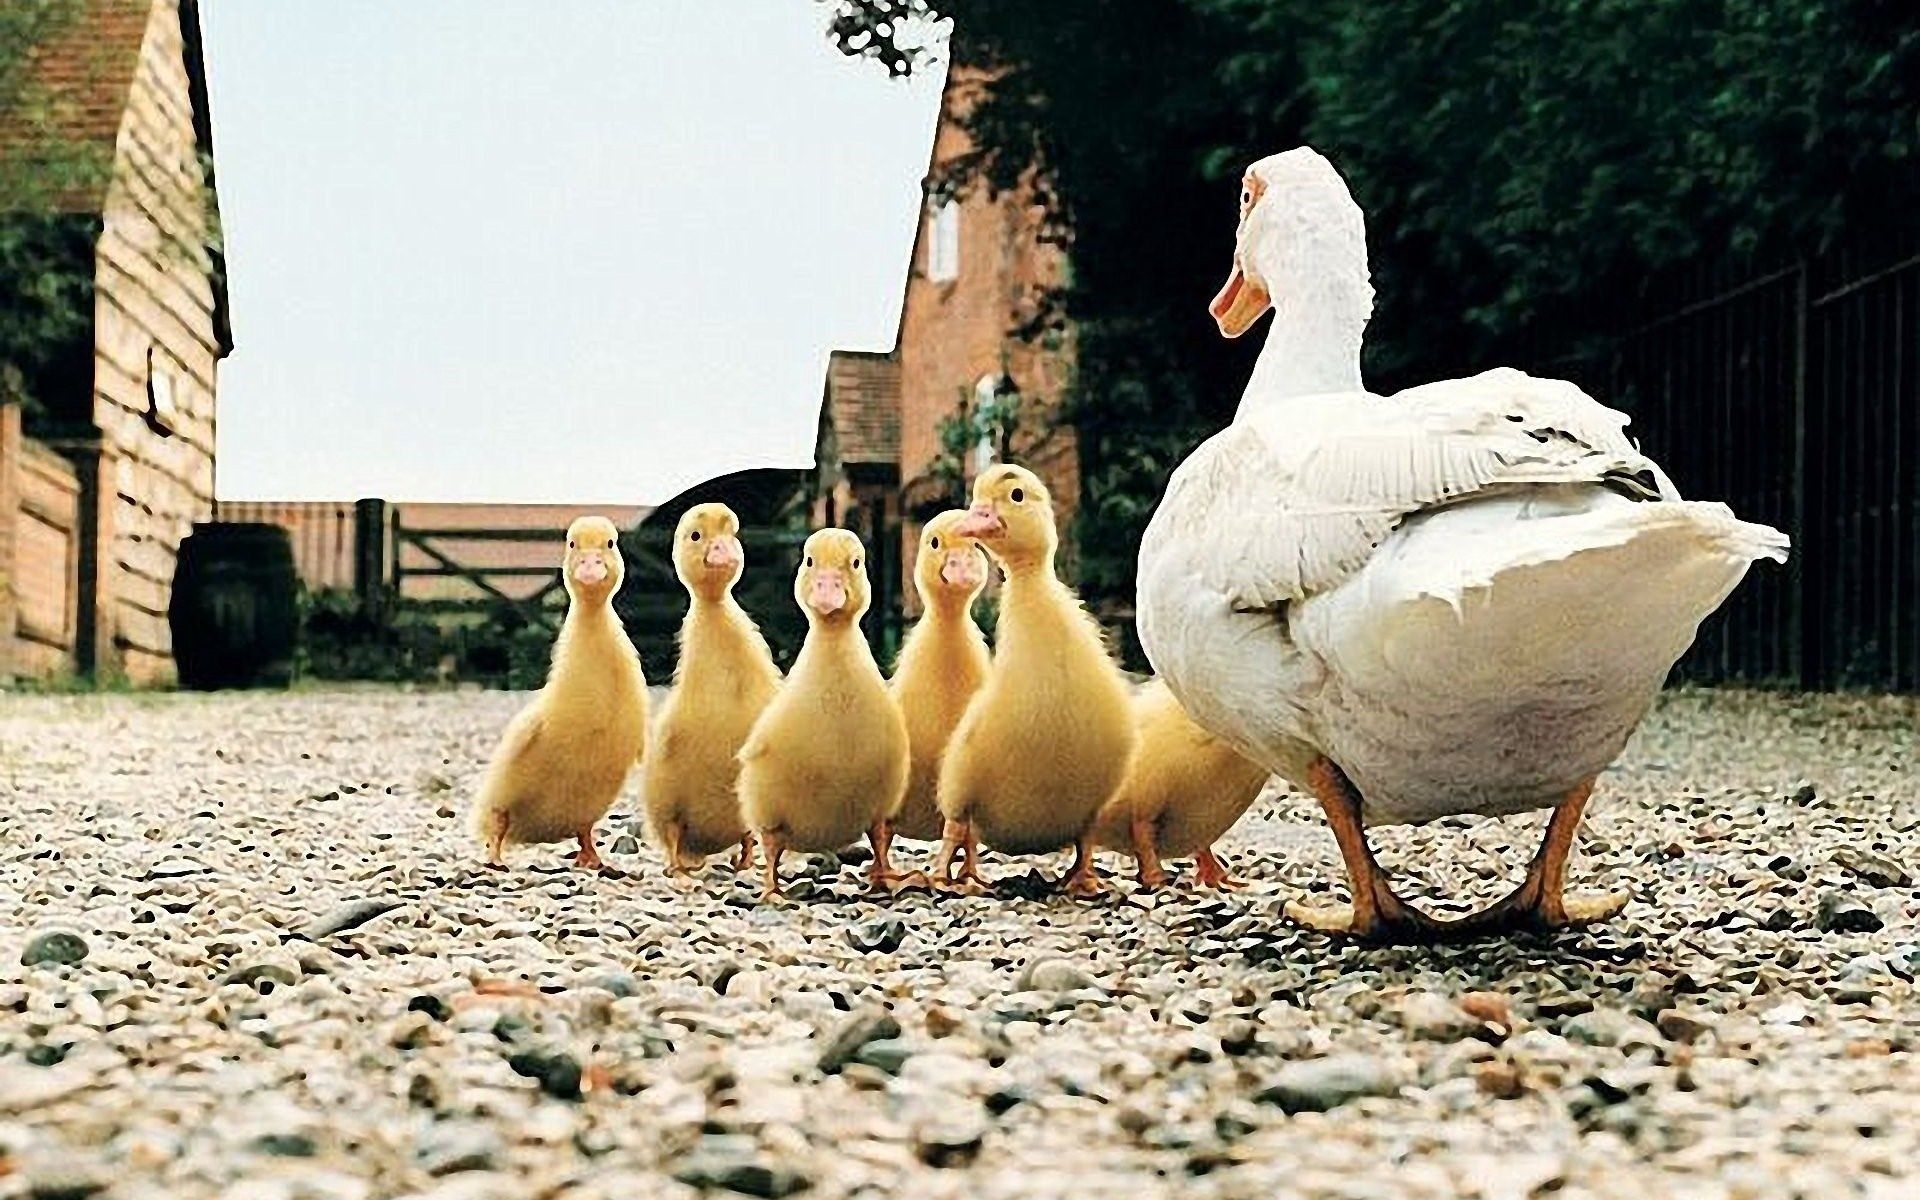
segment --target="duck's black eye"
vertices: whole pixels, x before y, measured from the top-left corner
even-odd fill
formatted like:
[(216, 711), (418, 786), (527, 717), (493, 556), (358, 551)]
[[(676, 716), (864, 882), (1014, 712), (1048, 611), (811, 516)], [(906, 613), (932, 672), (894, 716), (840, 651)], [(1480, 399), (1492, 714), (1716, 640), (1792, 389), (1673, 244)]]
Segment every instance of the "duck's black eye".
[(701, 540), (701, 533), (697, 530), (690, 532), (690, 541), (697, 542)]
[(930, 540), (930, 549), (938, 551), (940, 548), (940, 539), (936, 536)]
[(861, 560), (858, 558), (854, 558), (851, 562), (851, 569), (855, 570), (859, 570), (861, 566)]
[(568, 546), (569, 550), (577, 548), (575, 540), (569, 539)]
[(804, 566), (811, 568), (814, 564), (813, 556), (807, 556), (804, 561)]
[(1016, 487), (1010, 493), (1010, 498), (1013, 503), (1022, 503), (1024, 500), (1024, 489)]

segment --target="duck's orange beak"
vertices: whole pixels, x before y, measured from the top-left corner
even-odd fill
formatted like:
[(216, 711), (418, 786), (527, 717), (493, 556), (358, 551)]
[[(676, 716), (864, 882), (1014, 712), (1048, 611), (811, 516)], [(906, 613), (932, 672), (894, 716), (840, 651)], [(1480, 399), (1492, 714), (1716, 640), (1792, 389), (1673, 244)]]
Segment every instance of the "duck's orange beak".
[(1271, 306), (1271, 299), (1267, 289), (1247, 278), (1237, 260), (1228, 280), (1208, 307), (1223, 337), (1236, 338), (1246, 332)]
[(946, 585), (959, 589), (970, 589), (979, 585), (984, 579), (980, 554), (970, 549), (948, 551), (941, 568), (940, 578)]
[(726, 536), (719, 536), (712, 538), (704, 556), (704, 564), (709, 568), (726, 569), (741, 565), (744, 560), (743, 548), (737, 538)]
[(848, 593), (844, 574), (836, 568), (822, 568), (815, 573), (810, 583), (808, 594), (808, 605), (820, 616), (831, 616), (848, 605)]
[(953, 535), (976, 539), (993, 537), (1006, 532), (1006, 523), (989, 503), (981, 503), (973, 506), (953, 528)]
[(596, 553), (581, 557), (575, 562), (572, 572), (574, 580), (579, 584), (591, 586), (605, 581), (611, 573), (608, 564), (602, 555)]

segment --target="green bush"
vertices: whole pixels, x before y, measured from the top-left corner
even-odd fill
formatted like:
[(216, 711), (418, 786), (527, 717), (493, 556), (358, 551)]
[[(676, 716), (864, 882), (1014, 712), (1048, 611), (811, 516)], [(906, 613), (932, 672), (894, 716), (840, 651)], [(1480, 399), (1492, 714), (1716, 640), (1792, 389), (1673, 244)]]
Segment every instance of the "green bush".
[(554, 635), (514, 605), (502, 602), (454, 615), (424, 613), (401, 604), (385, 613), (368, 613), (350, 591), (330, 589), (303, 592), (301, 606), (302, 633), (297, 672), (302, 679), (399, 683), (474, 683), (516, 689), (537, 688), (545, 681)]

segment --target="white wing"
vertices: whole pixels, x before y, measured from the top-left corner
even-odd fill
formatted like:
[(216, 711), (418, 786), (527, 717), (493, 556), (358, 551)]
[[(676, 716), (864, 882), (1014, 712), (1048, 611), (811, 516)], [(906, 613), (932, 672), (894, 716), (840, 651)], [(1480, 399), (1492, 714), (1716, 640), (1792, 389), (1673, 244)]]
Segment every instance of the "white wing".
[(1430, 384), (1387, 398), (1358, 393), (1296, 399), (1270, 413), (1248, 415), (1210, 441), (1174, 474), (1163, 506), (1180, 515), (1155, 532), (1163, 536), (1206, 539), (1204, 552), (1182, 556), (1197, 564), (1205, 583), (1240, 610), (1266, 609), (1330, 589), (1356, 571), (1393, 529), (1413, 513), (1480, 495), (1544, 483), (1605, 483), (1647, 498), (1678, 498), (1668, 479), (1625, 435), (1626, 416), (1598, 404), (1572, 384), (1502, 368), (1469, 378)]

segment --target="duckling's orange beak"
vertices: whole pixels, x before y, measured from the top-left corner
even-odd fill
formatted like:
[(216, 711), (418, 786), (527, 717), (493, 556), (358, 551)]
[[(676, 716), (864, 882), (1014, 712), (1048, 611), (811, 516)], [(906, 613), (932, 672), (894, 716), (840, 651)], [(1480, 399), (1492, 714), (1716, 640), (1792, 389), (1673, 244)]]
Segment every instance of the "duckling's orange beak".
[(726, 536), (712, 538), (704, 557), (704, 563), (708, 568), (725, 569), (741, 565), (745, 559), (739, 539)]
[(815, 573), (810, 583), (808, 594), (808, 605), (820, 616), (831, 616), (848, 605), (848, 593), (844, 575), (840, 570), (832, 568), (822, 568)]
[(580, 558), (574, 564), (572, 574), (577, 583), (591, 586), (605, 581), (610, 575), (610, 568), (604, 557), (598, 554), (591, 554)]
[(939, 575), (944, 584), (959, 589), (970, 589), (979, 585), (984, 579), (980, 555), (972, 549), (947, 552)]
[(981, 503), (973, 506), (952, 530), (955, 536), (979, 539), (996, 536), (1005, 532), (1006, 523), (989, 503)]
[(1246, 332), (1271, 305), (1271, 298), (1267, 289), (1249, 279), (1236, 261), (1228, 280), (1208, 307), (1223, 337), (1236, 338)]

